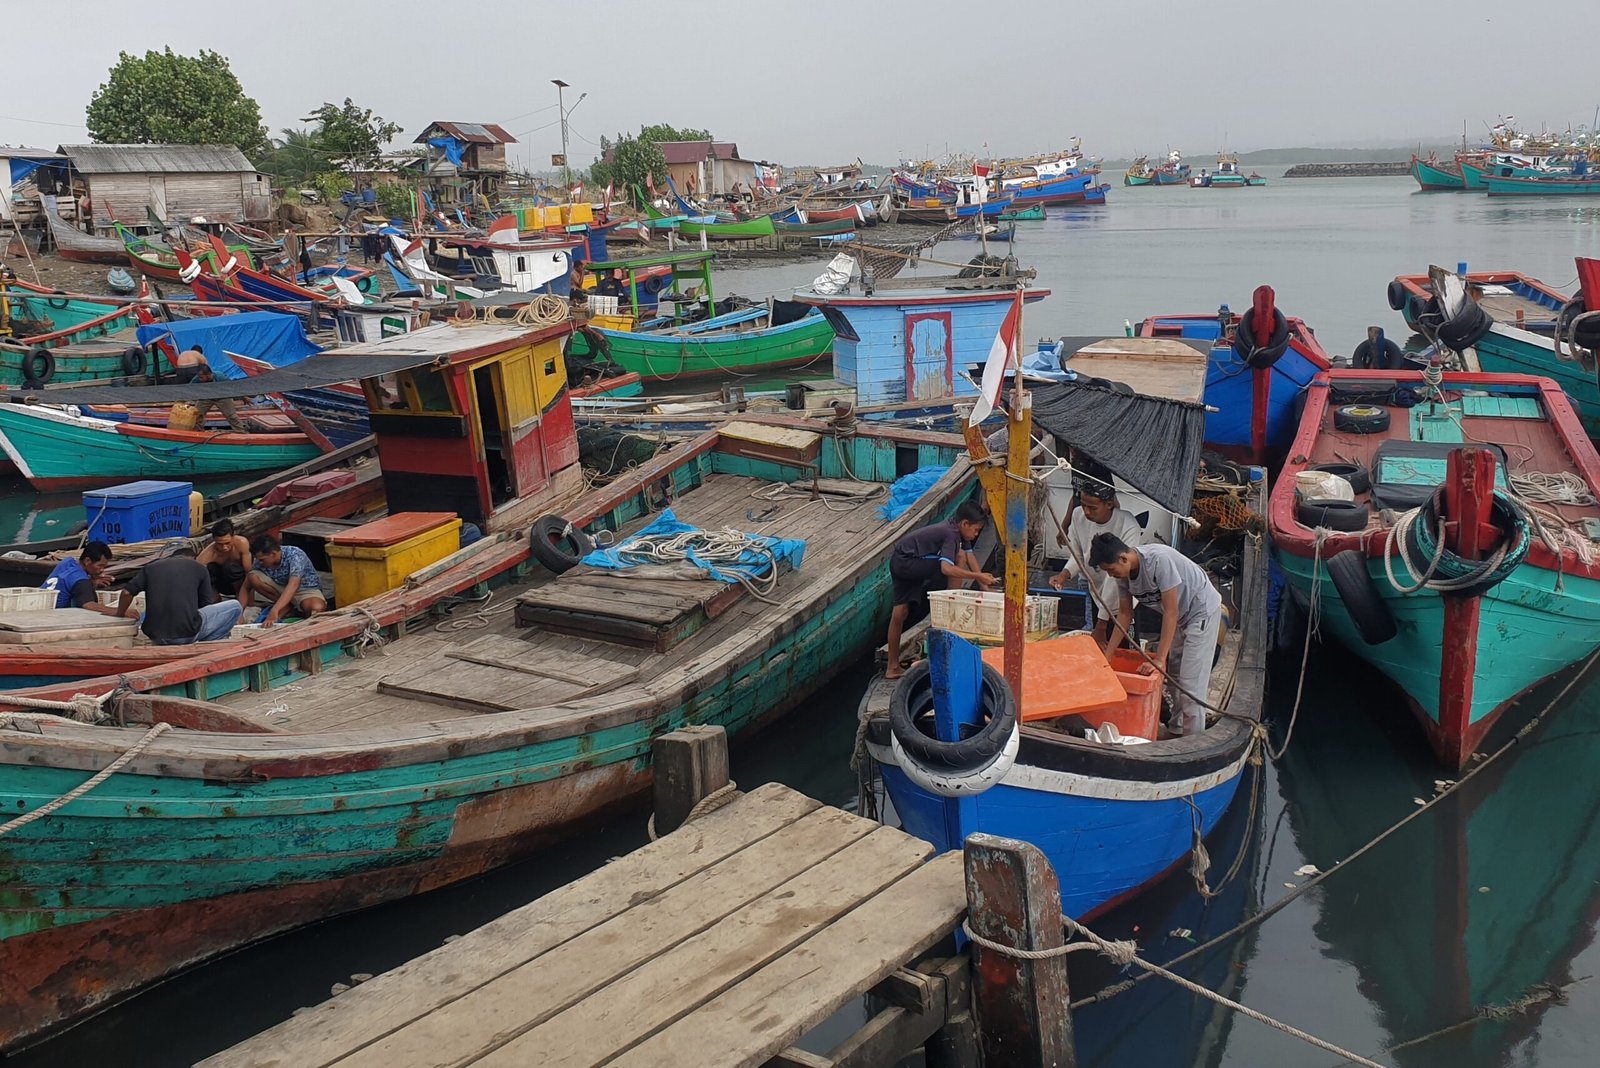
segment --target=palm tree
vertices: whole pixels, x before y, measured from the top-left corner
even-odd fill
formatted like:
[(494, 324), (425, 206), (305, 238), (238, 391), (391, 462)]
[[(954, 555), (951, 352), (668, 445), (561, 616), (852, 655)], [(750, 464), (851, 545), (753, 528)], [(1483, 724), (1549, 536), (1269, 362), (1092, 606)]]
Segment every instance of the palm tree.
[(329, 157), (321, 145), (318, 133), (304, 129), (297, 130), (286, 128), (281, 131), (282, 137), (272, 139), (272, 147), (264, 168), (275, 178), (294, 183), (306, 183), (318, 175), (333, 169)]

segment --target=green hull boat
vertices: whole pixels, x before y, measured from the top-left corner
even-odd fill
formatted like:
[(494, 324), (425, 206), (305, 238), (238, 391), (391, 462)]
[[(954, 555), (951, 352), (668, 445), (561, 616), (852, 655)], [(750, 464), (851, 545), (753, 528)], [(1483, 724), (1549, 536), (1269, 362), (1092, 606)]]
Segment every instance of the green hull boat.
[[(774, 327), (768, 325), (766, 308), (755, 308), (668, 331), (628, 331), (598, 330), (609, 345), (609, 358), (615, 364), (648, 380), (666, 381), (680, 378), (755, 373), (816, 364), (832, 354), (834, 333), (826, 318), (814, 311), (797, 320)], [(573, 336), (572, 353), (596, 358), (584, 333)]]

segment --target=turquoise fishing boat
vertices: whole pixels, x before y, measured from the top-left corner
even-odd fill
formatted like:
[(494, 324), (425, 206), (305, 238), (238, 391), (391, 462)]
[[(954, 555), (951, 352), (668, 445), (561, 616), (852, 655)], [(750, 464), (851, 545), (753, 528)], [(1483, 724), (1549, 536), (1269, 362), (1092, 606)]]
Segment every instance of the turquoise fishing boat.
[(83, 414), (71, 406), (0, 403), (0, 449), (29, 484), (42, 493), (82, 489), (141, 479), (186, 479), (222, 476), (240, 472), (281, 470), (317, 456), (321, 450), (302, 433), (252, 433), (170, 430), (165, 427), (114, 421)]
[(1484, 180), (1485, 189), (1490, 197), (1513, 196), (1600, 196), (1600, 175), (1592, 172), (1576, 173), (1569, 174), (1555, 174), (1508, 177), (1485, 175)]
[(1046, 218), (1046, 207), (1040, 203), (1026, 207), (1009, 209), (1000, 213), (998, 219), (1002, 221), (1039, 221)]
[[(947, 518), (972, 489), (958, 437), (873, 428), (827, 437), (791, 420), (750, 420), (690, 439), (613, 483), (570, 499), (526, 536), (487, 538), (406, 586), (305, 622), (276, 626), (247, 643), (226, 643), (157, 668), (41, 692), (106, 692), (124, 684), (143, 692), (112, 699), (116, 720), (96, 726), (59, 718), (0, 724), (0, 810), (13, 820), (83, 784), (89, 773), (142, 743), (133, 760), (84, 796), (0, 840), (0, 1050), (77, 1019), (191, 964), (298, 925), (453, 883), (510, 861), (627, 802), (650, 784), (650, 739), (688, 724), (720, 725), (736, 736), (793, 709), (879, 641), (891, 598), (887, 562), (895, 541), (915, 527)], [(675, 522), (710, 532), (730, 527), (768, 537), (740, 542), (752, 563), (725, 560), (711, 578), (684, 565), (615, 570), (609, 562), (646, 525), (666, 530), (667, 510)], [(915, 466), (950, 465), (890, 519), (879, 514), (882, 488)], [(485, 625), (442, 630), (434, 624), (456, 607)], [(602, 530), (615, 538), (612, 550), (575, 559)]]
[[(1390, 678), (1403, 691), (1442, 764), (1453, 771), (1463, 767), (1510, 705), (1525, 691), (1583, 659), (1600, 645), (1600, 462), (1565, 394), (1548, 378), (1443, 370), (1437, 359), (1425, 372), (1335, 370), (1319, 375), (1310, 387), (1301, 429), (1272, 496), (1269, 523), (1280, 567), (1299, 603), (1319, 613), (1322, 627)], [(1300, 494), (1297, 476), (1312, 471), (1345, 479), (1348, 493)]]
[[(685, 378), (747, 374), (827, 365), (834, 345), (834, 328), (820, 311), (783, 301), (735, 311), (686, 325), (628, 331), (597, 328), (574, 337), (572, 354), (597, 358), (602, 355), (616, 365), (649, 381), (668, 381)], [(591, 333), (602, 336), (605, 347), (596, 353)]]
[(1445, 161), (1431, 155), (1425, 159), (1413, 155), (1411, 162), (1411, 174), (1423, 192), (1446, 191), (1464, 191), (1467, 187), (1461, 165), (1453, 160)]
[[(114, 299), (98, 300), (53, 291), (13, 279), (0, 279), (0, 387), (16, 387), (30, 380), (41, 383), (86, 381), (142, 373), (145, 367), (142, 351), (135, 357), (130, 350), (136, 350), (131, 333), (138, 324), (131, 304)], [(112, 336), (127, 332), (127, 345), (116, 345)]]

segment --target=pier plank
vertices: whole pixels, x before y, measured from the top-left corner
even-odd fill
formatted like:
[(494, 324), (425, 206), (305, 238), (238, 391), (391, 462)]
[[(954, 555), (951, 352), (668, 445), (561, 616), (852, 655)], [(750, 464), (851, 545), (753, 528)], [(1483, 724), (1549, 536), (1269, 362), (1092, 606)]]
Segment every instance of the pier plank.
[[(680, 943), (721, 943), (751, 922), (743, 918), (752, 913), (791, 933), (804, 926), (799, 920), (819, 909), (831, 918), (840, 887), (869, 882), (872, 867), (889, 865), (889, 857), (924, 845), (894, 831), (898, 848), (885, 843), (879, 825), (836, 809), (820, 808), (674, 887), (565, 942), (339, 1062), (341, 1068), (392, 1068), (396, 1065), (461, 1065), (474, 1063), (577, 1004), (612, 1003), (614, 990), (637, 988), (636, 975), (655, 974), (662, 961), (673, 958)], [(550, 1063), (553, 1052), (544, 1038), (503, 1063)], [(662, 997), (660, 990), (631, 994), (621, 1006), (621, 1015), (646, 1015), (645, 1006)], [(798, 909), (792, 900), (805, 894), (806, 907)], [(536, 1047), (540, 1055), (528, 1060), (527, 1051)]]
[(769, 783), (575, 882), (489, 923), (444, 946), (388, 972), (203, 1062), (201, 1068), (321, 1068), (464, 996), (556, 946), (681, 883), (821, 808), (821, 803), (780, 785)]
[[(827, 1018), (842, 1005), (870, 989), (911, 959), (936, 945), (965, 914), (966, 903), (961, 854), (947, 853), (917, 868), (817, 934), (687, 1016), (656, 1032), (607, 1063), (608, 1068), (645, 1068), (673, 1063), (755, 1068)], [(827, 983), (828, 999), (791, 996), (801, 983)]]
[[(768, 964), (922, 866), (932, 847), (895, 829), (882, 828), (728, 916), (724, 921), (666, 952), (473, 1063), (481, 1068), (517, 1068), (534, 1062), (548, 1068), (598, 1066), (652, 1032), (690, 1015), (700, 1004), (734, 987)], [(653, 1063), (722, 1064), (724, 1060), (696, 1058)], [(788, 1043), (768, 1041), (763, 1046), (767, 1057)], [(826, 982), (831, 995), (838, 987), (831, 974)], [(769, 1012), (776, 1010), (776, 998), (766, 1004)], [(890, 971), (905, 957), (897, 955)]]

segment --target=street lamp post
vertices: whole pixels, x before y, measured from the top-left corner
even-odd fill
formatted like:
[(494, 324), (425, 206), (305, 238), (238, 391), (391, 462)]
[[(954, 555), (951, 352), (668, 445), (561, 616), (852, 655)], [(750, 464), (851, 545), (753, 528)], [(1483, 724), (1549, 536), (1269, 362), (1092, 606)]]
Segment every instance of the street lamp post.
[(552, 79), (552, 83), (558, 88), (558, 110), (560, 118), (560, 135), (561, 133), (563, 187), (570, 203), (571, 194), (570, 169), (567, 158), (568, 144), (568, 132), (567, 113), (564, 107), (564, 89), (570, 85), (560, 79)]

